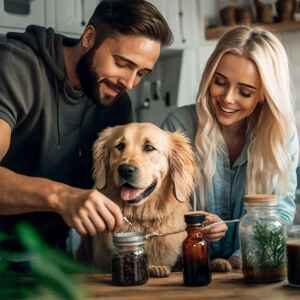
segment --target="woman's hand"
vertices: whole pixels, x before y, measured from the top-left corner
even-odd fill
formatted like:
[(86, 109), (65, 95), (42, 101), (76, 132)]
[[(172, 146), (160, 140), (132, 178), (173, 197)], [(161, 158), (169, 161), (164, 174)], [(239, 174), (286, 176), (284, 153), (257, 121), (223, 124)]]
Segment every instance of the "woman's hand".
[[(211, 241), (217, 241), (224, 237), (226, 232), (228, 228), (226, 224), (225, 223), (221, 223), (219, 224), (213, 225), (203, 229), (203, 233), (206, 240)], [(223, 221), (222, 220), (218, 215), (211, 213), (203, 211), (198, 212), (204, 215), (205, 215), (205, 220), (203, 223), (204, 227), (205, 226), (219, 222)]]
[(232, 255), (234, 256), (231, 256), (228, 260), (230, 263), (233, 269), (240, 269), (241, 267), (241, 260), (240, 256)]

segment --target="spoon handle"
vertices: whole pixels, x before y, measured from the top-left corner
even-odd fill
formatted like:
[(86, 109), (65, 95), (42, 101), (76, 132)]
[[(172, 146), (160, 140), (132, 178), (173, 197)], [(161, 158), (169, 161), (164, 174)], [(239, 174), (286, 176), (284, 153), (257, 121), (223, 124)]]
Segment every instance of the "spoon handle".
[(208, 229), (216, 225), (223, 224), (223, 223), (227, 224), (232, 223), (236, 223), (240, 221), (240, 219), (234, 219), (232, 220), (224, 220), (217, 222), (213, 223), (203, 227), (202, 229)]
[(133, 226), (132, 222), (130, 222), (124, 215), (123, 219), (125, 222), (131, 226)]
[[(167, 236), (168, 235), (180, 233), (185, 231), (187, 229), (185, 228), (183, 229), (182, 229), (172, 232), (163, 233), (153, 232), (145, 235), (145, 239), (147, 240), (151, 238)], [(213, 223), (203, 227), (202, 229), (208, 229), (216, 225), (225, 223), (227, 224), (232, 223), (236, 223), (240, 221), (240, 219), (235, 219), (231, 220), (224, 220), (217, 222)]]
[(163, 233), (153, 232), (145, 235), (145, 238), (146, 240), (152, 238), (158, 237), (162, 237), (168, 235), (180, 233), (185, 231), (186, 230), (185, 228), (183, 229), (172, 232)]

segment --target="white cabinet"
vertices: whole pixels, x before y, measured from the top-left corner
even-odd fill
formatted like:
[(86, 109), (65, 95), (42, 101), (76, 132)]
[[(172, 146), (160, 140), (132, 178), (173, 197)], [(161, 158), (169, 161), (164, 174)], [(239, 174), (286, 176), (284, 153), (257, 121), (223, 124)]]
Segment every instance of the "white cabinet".
[(34, 24), (38, 25), (45, 26), (46, 22), (46, 13), (45, 4), (46, 0), (37, 0), (20, 2), (14, 1), (4, 0), (0, 0), (0, 26), (4, 28), (0, 31), (6, 31), (13, 29), (23, 29), (30, 24)]
[[(94, 10), (101, 0), (27, 0), (22, 1), (0, 0), (0, 31), (5, 32), (13, 29), (22, 30), (31, 24), (35, 24), (43, 26), (52, 27), (58, 32), (76, 36), (80, 36), (83, 30)], [(198, 14), (199, 10), (197, 6), (198, 0), (148, 0), (156, 6), (165, 17), (174, 35), (174, 42), (171, 48), (176, 49), (182, 49), (188, 47), (193, 47), (197, 46), (200, 33), (199, 19)], [(16, 9), (16, 13), (11, 13), (12, 9)]]
[(148, 0), (153, 4), (159, 9), (162, 14), (166, 19), (173, 33), (174, 37), (174, 42), (171, 48), (177, 48), (194, 47), (196, 44), (199, 37), (199, 22), (198, 13), (197, 0)]
[(198, 47), (199, 43), (200, 29), (199, 21), (198, 6), (197, 1), (193, 0), (179, 0), (181, 11), (182, 9), (182, 20), (181, 18), (182, 25), (182, 29), (180, 29), (182, 39), (185, 39), (188, 47)]
[(76, 35), (80, 35), (92, 14), (97, 5), (101, 1), (97, 0), (54, 0), (54, 14), (55, 22), (54, 26), (56, 31), (64, 33)]

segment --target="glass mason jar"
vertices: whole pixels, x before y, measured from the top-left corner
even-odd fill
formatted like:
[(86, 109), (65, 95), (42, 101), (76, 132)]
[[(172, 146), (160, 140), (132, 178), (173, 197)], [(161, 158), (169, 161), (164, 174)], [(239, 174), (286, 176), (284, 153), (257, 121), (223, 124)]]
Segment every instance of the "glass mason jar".
[(276, 210), (277, 202), (275, 195), (257, 194), (252, 195), (247, 195), (244, 197), (246, 213), (241, 219), (240, 224), (239, 231), (241, 254), (242, 264), (242, 268), (245, 280), (249, 282), (260, 283), (274, 282), (284, 280), (286, 273), (286, 264), (285, 245), (286, 239), (285, 226), (280, 220)]
[(115, 247), (114, 254), (112, 258), (112, 280), (113, 284), (125, 286), (136, 285), (140, 285), (146, 283), (149, 277), (148, 266), (148, 262), (146, 254), (144, 248), (144, 240), (145, 242), (144, 234), (136, 232), (124, 232), (120, 233), (113, 233), (113, 243)]
[(183, 269), (184, 285), (189, 286), (203, 286), (208, 285), (211, 281), (211, 272), (209, 255), (208, 242), (203, 238), (202, 229), (202, 223), (206, 217), (201, 214), (198, 214), (194, 212), (185, 215), (185, 221), (187, 225), (186, 231), (188, 235), (187, 236), (183, 243), (183, 261), (184, 267)]

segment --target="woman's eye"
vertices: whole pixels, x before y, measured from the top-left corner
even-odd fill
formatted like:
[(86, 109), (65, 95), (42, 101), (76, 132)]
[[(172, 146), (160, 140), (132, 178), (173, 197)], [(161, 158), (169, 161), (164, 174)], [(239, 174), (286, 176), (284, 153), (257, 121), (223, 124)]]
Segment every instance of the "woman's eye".
[(144, 151), (149, 152), (156, 150), (153, 146), (149, 144), (145, 144), (144, 147)]
[(226, 81), (223, 79), (219, 77), (215, 77), (214, 82), (216, 84), (222, 86), (226, 85)]
[(115, 148), (120, 151), (124, 150), (125, 146), (125, 143), (120, 143), (116, 145)]
[(244, 89), (240, 89), (240, 94), (244, 97), (248, 98), (252, 96), (252, 92), (248, 90)]

